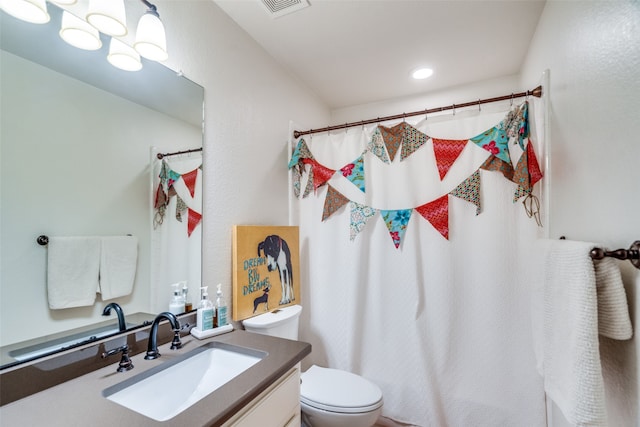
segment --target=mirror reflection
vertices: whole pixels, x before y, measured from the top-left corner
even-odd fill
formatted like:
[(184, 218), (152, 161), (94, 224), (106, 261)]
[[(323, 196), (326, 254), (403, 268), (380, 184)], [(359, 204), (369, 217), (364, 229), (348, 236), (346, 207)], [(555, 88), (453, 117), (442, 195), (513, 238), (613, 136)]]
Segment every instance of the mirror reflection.
[[(130, 73), (113, 67), (106, 61), (106, 39), (102, 51), (85, 51), (69, 46), (57, 36), (62, 12), (49, 3), (50, 22), (43, 25), (25, 23), (0, 11), (0, 87), (1, 91), (0, 156), (1, 203), (0, 208), (0, 329), (1, 365), (5, 367), (137, 327), (152, 320), (159, 311), (168, 311), (173, 284), (185, 282), (189, 300), (196, 300), (200, 283), (201, 258), (202, 142), (203, 88), (158, 63), (143, 60), (143, 70)], [(46, 236), (49, 243), (37, 242), (39, 236)]]

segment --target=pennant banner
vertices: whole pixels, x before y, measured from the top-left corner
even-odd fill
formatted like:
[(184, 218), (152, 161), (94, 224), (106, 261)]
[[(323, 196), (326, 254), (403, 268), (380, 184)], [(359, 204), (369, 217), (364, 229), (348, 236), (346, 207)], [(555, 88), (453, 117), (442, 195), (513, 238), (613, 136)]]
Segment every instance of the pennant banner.
[(402, 142), (401, 161), (408, 157), (412, 154), (418, 149), (426, 143), (429, 137), (425, 134), (409, 124), (405, 122), (403, 124), (403, 137)]
[(349, 202), (349, 199), (335, 189), (335, 188), (328, 184), (328, 188), (325, 200), (323, 212), (322, 221), (323, 221)]
[(376, 127), (367, 148), (369, 152), (373, 154), (386, 164), (390, 164), (390, 160), (387, 153), (385, 149), (384, 140), (381, 132), (379, 127)]
[(190, 237), (192, 233), (198, 224), (200, 223), (202, 216), (201, 214), (189, 208), (188, 211), (188, 236)]
[(353, 241), (357, 235), (361, 232), (364, 227), (369, 219), (375, 215), (377, 211), (373, 208), (356, 203), (357, 202), (350, 201), (350, 240)]
[(389, 231), (391, 237), (396, 248), (400, 248), (399, 247), (406, 231), (407, 226), (411, 216), (412, 209), (407, 209), (403, 210), (380, 210), (382, 216)]
[(527, 145), (527, 149), (528, 167), (530, 178), (530, 186), (532, 187), (539, 181), (544, 177), (540, 169), (536, 154), (535, 153), (531, 140)]
[(195, 187), (198, 171), (200, 169), (194, 169), (194, 170), (187, 173), (181, 176), (190, 193), (192, 197), (194, 197), (195, 191)]
[(305, 159), (304, 162), (310, 164), (313, 170), (313, 186), (314, 190), (316, 190), (323, 185), (326, 184), (336, 171), (337, 170), (330, 169), (322, 165), (313, 159)]
[(457, 159), (469, 140), (449, 140), (432, 138), (433, 149), (441, 181), (449, 170), (451, 166)]
[(508, 163), (497, 157), (489, 156), (485, 162), (480, 166), (480, 169), (491, 171), (497, 171), (501, 172), (506, 179), (513, 182), (514, 174), (515, 172), (511, 163)]
[(289, 170), (290, 169), (297, 165), (304, 159), (312, 159), (314, 158), (306, 143), (306, 141), (302, 138), (301, 138), (293, 152), (292, 157), (288, 165)]
[(432, 225), (444, 238), (448, 240), (449, 227), (448, 224), (448, 195), (444, 195), (437, 199), (416, 208), (419, 214), (432, 224)]
[(481, 210), (480, 187), (481, 182), (479, 170), (476, 170), (473, 174), (466, 179), (453, 190), (449, 194), (460, 198), (476, 205), (476, 216), (480, 214)]
[(493, 155), (506, 163), (511, 164), (508, 147), (508, 140), (506, 132), (499, 124), (481, 134), (469, 139), (480, 147), (488, 151)]
[(343, 176), (353, 183), (355, 185), (364, 193), (365, 191), (364, 163), (364, 155), (361, 155), (358, 159), (353, 162), (348, 164), (342, 168), (340, 170)]

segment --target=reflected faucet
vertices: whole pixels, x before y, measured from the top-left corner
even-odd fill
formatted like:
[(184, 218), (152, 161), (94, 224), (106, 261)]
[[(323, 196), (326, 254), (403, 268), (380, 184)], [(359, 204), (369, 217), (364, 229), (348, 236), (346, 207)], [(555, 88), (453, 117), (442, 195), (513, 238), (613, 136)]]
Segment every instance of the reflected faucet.
[(117, 315), (118, 319), (119, 331), (122, 332), (126, 331), (126, 324), (123, 310), (117, 303), (113, 302), (107, 305), (104, 309), (102, 315), (105, 316), (109, 316), (112, 308), (114, 309)]
[(155, 359), (161, 356), (157, 349), (157, 332), (159, 323), (163, 318), (169, 321), (174, 332), (174, 336), (171, 347), (172, 350), (181, 348), (182, 344), (180, 340), (180, 324), (176, 316), (170, 312), (161, 312), (154, 320), (150, 330), (148, 342), (148, 349), (144, 359), (149, 360)]

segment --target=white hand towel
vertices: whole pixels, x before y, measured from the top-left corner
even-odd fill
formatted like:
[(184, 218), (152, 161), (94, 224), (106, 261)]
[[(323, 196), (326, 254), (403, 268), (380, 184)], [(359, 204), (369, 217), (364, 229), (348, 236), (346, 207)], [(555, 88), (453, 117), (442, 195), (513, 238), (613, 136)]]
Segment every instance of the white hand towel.
[(50, 237), (48, 245), (47, 288), (49, 305), (50, 309), (60, 309), (93, 305), (96, 295), (96, 289), (98, 285), (101, 246), (99, 237)]
[(136, 272), (138, 251), (138, 239), (134, 236), (115, 236), (101, 238), (101, 246), (99, 291), (103, 300), (107, 300), (123, 296), (128, 295), (132, 292)]
[(572, 424), (578, 426), (606, 426), (606, 413), (603, 376), (600, 359), (598, 333), (621, 340), (631, 337), (631, 327), (624, 289), (615, 260), (607, 259), (593, 262), (588, 252), (597, 245), (592, 243), (561, 240), (545, 240), (540, 242), (543, 252), (543, 285), (542, 348), (538, 350), (542, 360), (541, 366), (545, 390)]

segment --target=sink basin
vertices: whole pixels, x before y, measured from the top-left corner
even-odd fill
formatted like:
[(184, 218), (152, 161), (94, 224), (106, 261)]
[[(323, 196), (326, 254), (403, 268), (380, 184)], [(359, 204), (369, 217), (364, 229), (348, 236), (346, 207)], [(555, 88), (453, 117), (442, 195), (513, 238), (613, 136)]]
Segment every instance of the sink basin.
[(114, 402), (157, 421), (165, 421), (177, 415), (254, 365), (266, 356), (265, 352), (218, 342), (211, 342), (135, 376), (103, 391), (103, 396)]

